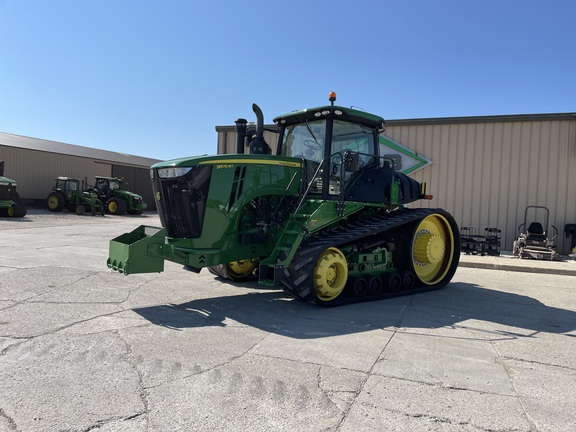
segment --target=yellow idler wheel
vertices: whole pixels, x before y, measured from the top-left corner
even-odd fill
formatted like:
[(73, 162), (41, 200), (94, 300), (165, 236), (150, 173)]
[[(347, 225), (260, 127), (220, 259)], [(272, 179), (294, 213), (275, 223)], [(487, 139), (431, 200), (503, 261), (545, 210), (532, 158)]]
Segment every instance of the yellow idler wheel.
[(343, 253), (338, 248), (330, 247), (323, 252), (318, 259), (313, 274), (313, 283), (315, 292), (318, 298), (323, 301), (331, 301), (338, 297), (344, 289), (348, 279), (348, 268), (346, 259)]
[(416, 229), (412, 244), (412, 257), (414, 270), (419, 280), (425, 284), (430, 285), (434, 285), (440, 283), (449, 272), (454, 256), (455, 247), (454, 234), (448, 220), (443, 216), (439, 214), (431, 214), (422, 220)]
[(241, 260), (230, 262), (226, 265), (229, 275), (233, 280), (246, 278), (252, 274), (256, 267), (257, 263), (251, 260), (247, 259), (248, 260)]

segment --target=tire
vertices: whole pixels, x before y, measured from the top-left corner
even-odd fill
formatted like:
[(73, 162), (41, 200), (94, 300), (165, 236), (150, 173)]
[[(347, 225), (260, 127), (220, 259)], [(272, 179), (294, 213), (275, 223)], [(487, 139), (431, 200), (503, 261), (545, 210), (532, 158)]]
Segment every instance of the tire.
[(55, 191), (53, 192), (52, 192), (48, 195), (47, 200), (48, 209), (53, 212), (60, 212), (65, 206), (65, 199), (63, 194), (59, 192)]
[(245, 260), (240, 260), (231, 262), (226, 264), (222, 264), (208, 267), (209, 272), (216, 276), (222, 277), (237, 282), (249, 281), (255, 279), (254, 271), (257, 269), (258, 263), (249, 259)]
[(21, 200), (19, 194), (15, 192), (13, 201), (12, 210), (12, 216), (17, 218), (21, 218), (27, 215), (27, 207)]
[(80, 216), (84, 215), (86, 210), (84, 205), (77, 205), (75, 209), (76, 214)]
[(107, 212), (113, 215), (122, 215), (126, 213), (127, 207), (125, 201), (119, 198), (112, 198), (107, 201), (105, 206)]
[(27, 207), (22, 202), (18, 201), (13, 205), (14, 211), (14, 217), (21, 218), (25, 217), (27, 213)]

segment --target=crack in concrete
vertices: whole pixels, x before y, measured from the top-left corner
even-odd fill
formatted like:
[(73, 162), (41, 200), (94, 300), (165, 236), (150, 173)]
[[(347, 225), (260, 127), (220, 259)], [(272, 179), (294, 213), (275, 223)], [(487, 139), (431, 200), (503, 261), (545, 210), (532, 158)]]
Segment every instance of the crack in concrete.
[(403, 416), (409, 418), (430, 420), (432, 422), (442, 424), (457, 426), (457, 427), (470, 426), (478, 430), (486, 432), (520, 432), (524, 430), (514, 428), (509, 428), (499, 429), (487, 428), (480, 426), (468, 421), (452, 421), (451, 419), (444, 417), (440, 417), (421, 413), (413, 414), (408, 413), (398, 410), (383, 407), (383, 410), (395, 414)]
[(537, 431), (541, 430), (537, 425), (536, 421), (532, 418), (527, 407), (524, 402), (523, 398), (519, 394), (516, 387), (514, 380), (514, 375), (515, 373), (512, 367), (506, 363), (505, 359), (500, 353), (494, 343), (491, 344), (496, 354), (495, 362), (501, 365), (506, 373), (508, 377), (510, 384), (515, 396), (514, 397), (518, 402), (524, 416), (526, 420), (530, 425), (532, 430)]
[(346, 410), (341, 420), (336, 427), (336, 431), (341, 430), (346, 420), (349, 416), (360, 395), (363, 391), (369, 378), (373, 375), (373, 371), (380, 358), (384, 359), (383, 354), (394, 338), (400, 328), (406, 314), (406, 312), (412, 301), (415, 296), (410, 296), (408, 300), (399, 312), (398, 317), (394, 325), (394, 331), (382, 349), (363, 380), (360, 385), (358, 391), (355, 392), (355, 396)]
[(144, 383), (144, 374), (140, 370), (137, 364), (131, 360), (131, 355), (134, 351), (132, 345), (122, 336), (118, 330), (111, 332), (116, 335), (120, 341), (122, 341), (126, 347), (126, 353), (124, 354), (126, 362), (130, 365), (136, 374), (138, 378), (139, 397), (144, 407), (144, 412), (137, 415), (144, 415), (145, 417), (146, 430), (149, 430), (150, 423), (149, 416), (149, 392), (146, 387)]
[(2, 407), (0, 407), (0, 418), (4, 418), (8, 424), (9, 430), (13, 431), (17, 431), (19, 430), (15, 421), (7, 414), (6, 413)]
[(539, 361), (525, 359), (505, 356), (500, 358), (504, 361), (505, 360), (516, 361), (522, 363), (532, 364), (551, 367), (551, 368), (555, 368), (564, 369), (570, 371), (576, 371), (576, 368), (568, 366), (556, 364), (554, 363), (547, 363)]
[(101, 427), (107, 425), (107, 424), (119, 421), (126, 421), (138, 418), (139, 417), (144, 415), (146, 413), (139, 413), (125, 417), (112, 417), (108, 419), (96, 421), (94, 424), (82, 430), (81, 432), (89, 432), (95, 430), (101, 429)]

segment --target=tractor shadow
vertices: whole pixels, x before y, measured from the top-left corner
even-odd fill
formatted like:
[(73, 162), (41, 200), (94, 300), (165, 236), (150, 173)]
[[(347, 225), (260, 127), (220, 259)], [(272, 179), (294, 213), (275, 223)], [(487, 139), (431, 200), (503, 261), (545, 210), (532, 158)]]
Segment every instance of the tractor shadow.
[(373, 301), (326, 308), (309, 304), (289, 297), (281, 291), (264, 291), (254, 282), (255, 291), (231, 296), (197, 299), (181, 304), (167, 304), (135, 309), (134, 311), (153, 324), (176, 330), (180, 329), (213, 326), (223, 327), (240, 324), (296, 339), (311, 339), (358, 333), (391, 327), (436, 329), (443, 328), (466, 328), (481, 332), (484, 338), (495, 340), (534, 336), (539, 333), (568, 333), (576, 328), (576, 312), (548, 306), (531, 297), (487, 289), (474, 284), (452, 283), (440, 290)]

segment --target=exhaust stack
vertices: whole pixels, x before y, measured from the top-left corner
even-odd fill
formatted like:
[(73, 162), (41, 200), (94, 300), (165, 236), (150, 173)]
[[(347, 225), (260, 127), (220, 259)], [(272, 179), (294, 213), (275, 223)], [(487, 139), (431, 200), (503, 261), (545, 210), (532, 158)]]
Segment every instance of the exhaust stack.
[(255, 103), (251, 106), (257, 118), (257, 127), (256, 134), (252, 140), (249, 145), (250, 150), (250, 154), (271, 154), (271, 149), (264, 139), (263, 135), (264, 129), (264, 119), (263, 114), (260, 108)]

